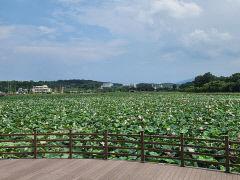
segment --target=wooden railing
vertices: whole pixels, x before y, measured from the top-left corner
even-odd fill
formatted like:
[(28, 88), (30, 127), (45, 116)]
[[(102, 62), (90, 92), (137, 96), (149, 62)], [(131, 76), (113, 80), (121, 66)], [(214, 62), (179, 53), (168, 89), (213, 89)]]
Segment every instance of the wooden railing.
[[(139, 134), (118, 134), (108, 133), (107, 129), (104, 133), (77, 133), (70, 130), (66, 133), (39, 133), (35, 129), (33, 133), (17, 134), (0, 134), (0, 143), (15, 143), (19, 142), (24, 143), (29, 143), (31, 144), (11, 145), (0, 145), (0, 154), (4, 159), (8, 155), (31, 155), (36, 159), (41, 154), (48, 154), (52, 153), (57, 154), (68, 154), (68, 158), (72, 159), (74, 154), (97, 155), (102, 155), (102, 158), (107, 159), (111, 156), (123, 157), (134, 156), (142, 162), (148, 161), (145, 159), (169, 159), (178, 161), (183, 168), (187, 162), (196, 162), (202, 164), (212, 164), (216, 166), (220, 165), (225, 167), (225, 172), (230, 173), (230, 167), (240, 167), (240, 157), (230, 152), (240, 153), (240, 149), (231, 148), (235, 146), (240, 147), (240, 142), (236, 141), (230, 141), (228, 136), (225, 136), (225, 140), (213, 139), (205, 139), (184, 137), (183, 133), (178, 136), (145, 135), (143, 131)], [(200, 160), (192, 158), (186, 158), (187, 155), (191, 157), (195, 155), (207, 156), (221, 159), (221, 162), (217, 161), (212, 161)], [(64, 148), (69, 151), (52, 151), (40, 150), (46, 148)], [(42, 145), (41, 142), (47, 143), (48, 142), (64, 142), (64, 145)], [(195, 149), (205, 149), (215, 151), (218, 153), (210, 153), (196, 152)], [(125, 153), (113, 152), (117, 149), (122, 150), (134, 150), (136, 153)], [(187, 143), (189, 142), (198, 141), (199, 144), (204, 143), (211, 143), (211, 146), (200, 145), (196, 145), (197, 143)], [(65, 138), (58, 139), (56, 138), (46, 138), (46, 136), (64, 136)], [(89, 145), (88, 142), (98, 142), (100, 145)], [(9, 151), (15, 149), (22, 149), (23, 147), (25, 151), (15, 152), (17, 151)], [(97, 149), (99, 152), (88, 151), (88, 149)], [(219, 147), (212, 146), (212, 143), (217, 143)], [(28, 139), (23, 139), (19, 137), (28, 136)], [(75, 142), (81, 142), (81, 145), (75, 145)], [(85, 149), (82, 151), (73, 151), (77, 149)], [(87, 139), (83, 138), (83, 136), (92, 137)], [(151, 155), (151, 152), (155, 152), (156, 155)], [(131, 138), (126, 140), (124, 137)], [(166, 142), (167, 140), (171, 140), (171, 142)], [(129, 146), (133, 144), (135, 147)], [(82, 138), (75, 138), (80, 136)], [(158, 148), (154, 147), (158, 145)], [(171, 148), (165, 148), (166, 146)], [(234, 161), (238, 163), (232, 163)], [(118, 146), (115, 144), (118, 143)], [(40, 137), (44, 136), (44, 138)]]

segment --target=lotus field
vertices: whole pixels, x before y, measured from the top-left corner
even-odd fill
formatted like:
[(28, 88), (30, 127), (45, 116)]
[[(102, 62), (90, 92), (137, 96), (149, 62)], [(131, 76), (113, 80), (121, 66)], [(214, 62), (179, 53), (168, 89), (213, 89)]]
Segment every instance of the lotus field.
[[(207, 139), (224, 139), (224, 135), (229, 135), (230, 140), (240, 141), (240, 96), (236, 94), (195, 94), (173, 93), (154, 93), (115, 93), (66, 95), (40, 95), (10, 96), (0, 98), (0, 133), (33, 133), (33, 129), (37, 129), (38, 132), (60, 132), (73, 128), (76, 132), (103, 133), (106, 128), (110, 133), (129, 134), (137, 134), (143, 131), (147, 134), (159, 135), (178, 136), (181, 132), (186, 137), (195, 137)], [(224, 159), (198, 155), (187, 155), (194, 159), (219, 162), (224, 162)], [(224, 154), (224, 151), (219, 151), (211, 149), (202, 149), (186, 148), (185, 150), (191, 152), (202, 152), (207, 153)], [(177, 154), (173, 152), (145, 152), (151, 155), (177, 157)], [(187, 165), (215, 168), (224, 170), (224, 166), (217, 166), (200, 164), (191, 162), (186, 162)], [(209, 146), (221, 146), (221, 143), (201, 142), (195, 141), (191, 144)], [(74, 142), (75, 145), (93, 145), (100, 146), (104, 143), (98, 142)], [(163, 145), (150, 145), (156, 147), (172, 150), (178, 150), (178, 147)], [(99, 158), (100, 155), (75, 155), (74, 153), (73, 157), (82, 158)], [(51, 154), (42, 154), (41, 157), (61, 157), (66, 158), (68, 154), (59, 155)], [(1, 158), (16, 157), (31, 157), (31, 155), (0, 155)], [(110, 159), (128, 159), (133, 160), (137, 158), (132, 156), (126, 157), (109, 156)], [(136, 150), (125, 150), (117, 149), (110, 152), (122, 153), (120, 152), (134, 153)], [(157, 160), (158, 162), (179, 163), (178, 160)], [(40, 141), (41, 144), (64, 144), (64, 142), (50, 142)], [(158, 141), (171, 142), (175, 142), (178, 140), (170, 139), (160, 139)], [(131, 140), (136, 140), (136, 138), (130, 137), (122, 137), (122, 139)], [(125, 146), (137, 147), (139, 145), (126, 143)], [(13, 143), (5, 143), (1, 142), (0, 146), (12, 145)], [(50, 148), (54, 151), (64, 150), (64, 148)], [(232, 155), (240, 157), (240, 152), (235, 152), (230, 155)], [(100, 149), (87, 149), (94, 152), (103, 151)], [(28, 143), (18, 142), (14, 145), (23, 145)], [(240, 160), (232, 160), (235, 164), (240, 164)], [(147, 158), (148, 161), (157, 161), (156, 159)], [(233, 170), (240, 172), (240, 168), (234, 168)], [(25, 151), (28, 149), (19, 149), (18, 151)], [(0, 149), (0, 152), (12, 150), (6, 150)], [(235, 147), (240, 149), (239, 145), (234, 145)], [(41, 138), (50, 138), (46, 136)], [(88, 139), (91, 137), (83, 137)], [(59, 136), (54, 138), (61, 138)]]

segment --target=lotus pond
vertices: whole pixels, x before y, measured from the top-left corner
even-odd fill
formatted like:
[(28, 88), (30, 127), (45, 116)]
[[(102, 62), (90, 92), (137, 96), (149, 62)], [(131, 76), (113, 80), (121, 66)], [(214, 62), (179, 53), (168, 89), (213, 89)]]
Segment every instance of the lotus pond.
[[(0, 133), (32, 133), (34, 128), (41, 132), (59, 132), (59, 130), (75, 129), (79, 132), (87, 132), (91, 133), (102, 132), (106, 129), (111, 133), (132, 134), (136, 134), (143, 130), (145, 134), (164, 135), (178, 135), (182, 132), (187, 137), (196, 137), (208, 139), (210, 138), (217, 139), (224, 139), (224, 135), (229, 135), (230, 140), (240, 141), (240, 95), (236, 94), (197, 94), (175, 93), (105, 93), (101, 94), (53, 95), (32, 95), (0, 97)], [(223, 160), (205, 156), (191, 155), (193, 159), (208, 160), (219, 162)], [(132, 159), (137, 157), (115, 157), (113, 156), (109, 158)], [(89, 157), (93, 155), (76, 155), (76, 157), (83, 158)], [(163, 162), (176, 163), (180, 163), (174, 160), (163, 160)], [(59, 157), (51, 153), (50, 155), (41, 155), (44, 157)], [(189, 165), (202, 166), (206, 166), (189, 162)], [(212, 168), (225, 169), (221, 166), (217, 167), (211, 166)], [(11, 145), (11, 143), (0, 143), (0, 145)], [(173, 157), (177, 154), (171, 153), (166, 154)], [(155, 152), (148, 153), (154, 155), (160, 155)], [(121, 152), (122, 150), (114, 150), (114, 152)], [(234, 156), (240, 156), (238, 151)], [(7, 158), (3, 154), (0, 158)], [(19, 157), (20, 155), (10, 156), (13, 157)], [(209, 143), (205, 143), (202, 145), (209, 145)], [(209, 150), (202, 150), (203, 153)], [(14, 144), (24, 144), (20, 142)], [(55, 142), (56, 145), (61, 142)], [(90, 151), (99, 151), (90, 149)], [(131, 153), (132, 150), (126, 150)], [(234, 170), (240, 171), (239, 168)], [(96, 141), (96, 145), (100, 144)], [(44, 144), (45, 142), (39, 142)]]

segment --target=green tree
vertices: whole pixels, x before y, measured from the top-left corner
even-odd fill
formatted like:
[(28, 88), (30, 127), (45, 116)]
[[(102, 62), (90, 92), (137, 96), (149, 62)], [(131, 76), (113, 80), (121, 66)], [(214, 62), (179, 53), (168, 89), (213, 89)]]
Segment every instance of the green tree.
[(182, 89), (193, 87), (194, 87), (194, 82), (187, 82), (185, 83), (180, 85), (179, 88)]
[(153, 89), (152, 84), (144, 83), (139, 83), (141, 84), (137, 84), (137, 90), (142, 91), (154, 91), (154, 87)]
[(240, 73), (234, 73), (236, 74), (232, 74), (229, 78), (230, 81), (233, 82), (238, 82), (236, 81), (240, 80)]
[(205, 84), (210, 82), (216, 79), (216, 76), (212, 75), (209, 71), (208, 73), (206, 73), (203, 75), (202, 75), (195, 77), (194, 84), (195, 87), (201, 87)]
[(173, 84), (173, 90), (175, 91), (177, 87), (177, 85), (175, 84)]

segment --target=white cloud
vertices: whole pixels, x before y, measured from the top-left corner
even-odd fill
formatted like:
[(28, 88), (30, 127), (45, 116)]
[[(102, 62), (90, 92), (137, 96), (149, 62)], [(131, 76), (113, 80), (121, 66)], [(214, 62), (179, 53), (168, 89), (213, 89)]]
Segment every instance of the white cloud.
[(174, 62), (178, 61), (179, 58), (182, 59), (186, 58), (186, 54), (185, 54), (181, 51), (177, 50), (173, 52), (163, 52), (157, 59), (158, 62), (163, 63), (170, 62)]
[(227, 3), (232, 3), (236, 5), (240, 5), (240, 0), (227, 0)]
[(155, 13), (161, 12), (164, 11), (170, 16), (176, 18), (185, 18), (198, 16), (201, 14), (202, 10), (198, 5), (192, 2), (187, 2), (175, 0), (154, 0), (156, 1), (152, 1), (152, 12)]
[(14, 29), (14, 26), (0, 26), (0, 39), (5, 39), (9, 37)]
[(51, 59), (55, 59), (55, 61), (61, 63), (66, 62), (75, 64), (81, 62), (101, 61), (124, 53), (124, 49), (120, 47), (126, 42), (119, 40), (112, 40), (114, 41), (104, 43), (85, 39), (81, 39), (80, 42), (57, 43), (57, 42), (53, 43), (49, 42), (38, 42), (34, 44), (29, 44), (18, 46), (14, 48), (14, 53), (20, 56), (31, 56), (42, 57)]
[[(60, 19), (68, 17), (72, 20), (81, 24), (85, 24), (103, 27), (109, 30), (114, 35), (118, 37), (129, 39), (129, 41), (135, 40), (140, 41), (143, 43), (155, 43), (159, 50), (162, 54), (157, 55), (161, 60), (168, 61), (174, 61), (178, 59), (199, 59), (198, 57), (205, 59), (212, 58), (236, 55), (240, 48), (237, 44), (233, 37), (237, 37), (235, 32), (240, 27), (228, 29), (227, 25), (231, 20), (231, 16), (228, 17), (227, 9), (224, 12), (226, 19), (223, 19), (225, 23), (224, 27), (219, 22), (219, 14), (211, 9), (215, 7), (225, 9), (215, 0), (214, 2), (202, 1), (178, 0), (120, 0), (111, 1), (101, 0), (98, 6), (94, 6), (90, 3), (83, 6), (80, 4), (72, 3), (72, 7), (69, 3), (67, 8), (59, 11), (58, 12), (55, 17)], [(223, 5), (226, 6), (227, 2)]]
[(186, 46), (190, 46), (195, 45), (202, 44), (202, 43), (211, 45), (212, 44), (219, 44), (222, 42), (231, 40), (232, 38), (231, 34), (230, 34), (227, 32), (220, 32), (216, 29), (213, 28), (213, 29), (208, 30), (208, 31), (200, 29), (196, 29), (196, 30), (192, 32), (188, 35), (183, 38), (184, 43)]
[(53, 18), (48, 18), (48, 20), (47, 18), (48, 22), (52, 24), (53, 27), (54, 25), (55, 29), (53, 30), (58, 31), (60, 31), (64, 33), (67, 32), (72, 32), (76, 31), (76, 28), (73, 26), (68, 24), (68, 22), (60, 22), (56, 20)]
[(94, 25), (106, 28), (113, 34), (126, 36), (136, 38), (139, 40), (152, 40), (157, 41), (166, 29), (173, 29), (172, 27), (168, 27), (170, 21), (180, 21), (185, 19), (194, 18), (198, 17), (202, 11), (201, 7), (195, 3), (176, 0), (132, 0), (110, 1), (103, 0), (98, 6), (85, 5), (84, 7), (79, 4), (79, 6), (72, 2), (72, 6), (65, 9), (55, 11), (54, 16), (57, 18), (64, 18), (69, 17), (79, 23), (84, 24)]
[(63, 43), (56, 41), (52, 40), (49, 36), (45, 37), (41, 37), (41, 33), (47, 34), (58, 33), (53, 29), (43, 26), (38, 27), (34, 26), (14, 25), (12, 26), (0, 26), (1, 32), (1, 41), (0, 48), (2, 52), (0, 55), (1, 60), (10, 59), (31, 59), (33, 60), (37, 58), (40, 59), (51, 59), (57, 63), (70, 62), (74, 63), (94, 61), (103, 61), (108, 59), (125, 53), (124, 46), (127, 42), (120, 39), (115, 39), (103, 42), (104, 41), (100, 41), (83, 38), (71, 38)]
[(39, 27), (31, 25), (26, 25), (12, 24), (14, 25), (6, 26), (1, 26), (0, 24), (0, 39), (6, 39), (10, 38), (11, 39), (15, 39), (17, 43), (19, 39), (27, 39), (36, 38), (44, 34), (46, 35), (53, 34), (57, 31), (56, 30), (52, 28), (50, 28), (46, 26), (39, 26)]
[(236, 59), (238, 60), (234, 60), (230, 63), (234, 65), (240, 66), (240, 59)]
[(240, 48), (238, 44), (237, 42), (236, 44), (237, 39), (233, 38), (233, 36), (228, 32), (221, 32), (214, 28), (206, 30), (201, 29), (197, 29), (190, 33), (182, 37), (182, 44), (185, 49), (189, 54), (193, 54), (195, 56), (201, 56), (205, 59), (207, 59), (212, 58), (210, 59), (222, 58), (225, 56), (231, 57), (236, 55)]
[[(239, 36), (240, 28), (238, 21), (240, 17), (239, 5), (240, 0), (230, 0), (219, 2), (219, 0), (204, 0), (198, 1), (194, 0), (52, 0), (49, 2), (54, 2), (51, 17), (42, 17), (47, 21), (47, 25), (43, 23), (39, 25), (39, 21), (34, 22), (39, 26), (15, 24), (8, 26), (3, 25), (4, 20), (0, 19), (0, 56), (1, 70), (7, 69), (2, 66), (9, 60), (9, 67), (17, 66), (22, 64), (27, 67), (30, 63), (38, 69), (39, 64), (50, 69), (60, 64), (64, 69), (66, 65), (72, 65), (68, 72), (73, 72), (72, 67), (77, 69), (77, 73), (82, 66), (86, 65), (92, 68), (92, 64), (98, 64), (96, 68), (101, 64), (118, 67), (122, 63), (126, 68), (121, 70), (126, 74), (131, 72), (131, 67), (141, 66), (144, 70), (149, 67), (156, 68), (156, 73), (153, 77), (160, 77), (162, 71), (169, 73), (170, 67), (174, 66), (177, 72), (181, 67), (184, 75), (191, 68), (193, 72), (199, 69), (202, 73), (208, 65), (209, 70), (225, 71), (225, 65), (233, 63), (238, 64), (240, 55), (240, 40)], [(110, 59), (117, 59), (113, 62), (101, 63)], [(239, 69), (239, 66), (232, 65), (231, 68)], [(124, 53), (124, 60), (119, 60)], [(55, 2), (61, 3), (60, 6), (56, 5)], [(89, 70), (89, 73), (96, 73), (94, 71)], [(139, 64), (146, 61), (146, 65)], [(106, 67), (102, 67), (102, 71), (105, 71)], [(87, 62), (95, 62), (90, 65)], [(154, 72), (152, 69), (147, 72)], [(86, 39), (90, 37), (93, 39)]]
[(44, 34), (46, 34), (55, 33), (55, 29), (46, 27), (47, 26), (39, 26), (38, 29)]

